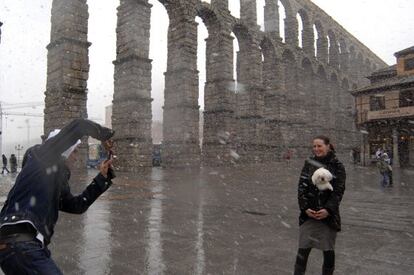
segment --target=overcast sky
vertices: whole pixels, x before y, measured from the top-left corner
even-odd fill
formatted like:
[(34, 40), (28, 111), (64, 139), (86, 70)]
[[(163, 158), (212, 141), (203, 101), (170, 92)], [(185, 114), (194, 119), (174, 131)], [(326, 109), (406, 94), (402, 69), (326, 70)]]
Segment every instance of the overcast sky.
[[(46, 84), (47, 45), (50, 41), (50, 14), (52, 0), (0, 0), (0, 19), (4, 24), (2, 28), (2, 40), (0, 46), (0, 101), (10, 103), (34, 101), (43, 101)], [(389, 64), (395, 63), (394, 52), (414, 45), (414, 20), (413, 16), (414, 0), (312, 0), (356, 37), (375, 52), (380, 57)], [(113, 91), (113, 67), (112, 62), (115, 58), (115, 44), (116, 10), (119, 0), (88, 0), (90, 17), (89, 22), (89, 41), (93, 43), (89, 50), (90, 60), (90, 72), (88, 84), (88, 112), (90, 117), (102, 122), (104, 118), (104, 107), (111, 103)], [(153, 5), (152, 14), (151, 47), (150, 57), (153, 61), (153, 115), (156, 120), (162, 120), (163, 91), (164, 79), (163, 73), (166, 69), (168, 16), (163, 6), (156, 0), (149, 0)], [(28, 137), (40, 136), (42, 129), (42, 119), (29, 117), (30, 130), (27, 126), (26, 118), (10, 116), (3, 118), (3, 142), (17, 142), (24, 143)], [(198, 18), (199, 24), (199, 66), (201, 87), (205, 80), (205, 72), (204, 65), (206, 29)], [(239, 6), (236, 0), (229, 0), (231, 13), (237, 17)], [(258, 13), (259, 25), (262, 25), (263, 17), (262, 7)], [(34, 113), (42, 113), (42, 109), (25, 110)], [(258, 0), (258, 6), (263, 7), (265, 0)], [(203, 106), (203, 99), (200, 97), (200, 105)]]

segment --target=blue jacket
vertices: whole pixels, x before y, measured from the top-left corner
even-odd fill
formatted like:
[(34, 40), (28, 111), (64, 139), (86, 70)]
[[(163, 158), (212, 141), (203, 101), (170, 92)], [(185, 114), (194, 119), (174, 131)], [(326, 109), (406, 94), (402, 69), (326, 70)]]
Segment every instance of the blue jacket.
[(0, 213), (0, 224), (3, 225), (25, 220), (30, 221), (43, 236), (45, 244), (49, 244), (54, 231), (54, 227), (58, 219), (58, 210), (70, 213), (80, 214), (86, 211), (91, 204), (104, 192), (108, 189), (112, 182), (99, 173), (81, 194), (77, 196), (72, 195), (69, 185), (70, 171), (65, 164), (61, 154), (71, 146), (79, 139), (86, 135), (91, 136), (99, 140), (104, 141), (109, 139), (113, 136), (114, 132), (110, 129), (101, 126), (91, 121), (83, 119), (75, 119), (61, 130), (59, 134), (52, 138), (47, 140), (44, 144), (32, 147), (28, 154), (26, 162), (16, 180), (15, 184), (9, 193), (6, 201)]

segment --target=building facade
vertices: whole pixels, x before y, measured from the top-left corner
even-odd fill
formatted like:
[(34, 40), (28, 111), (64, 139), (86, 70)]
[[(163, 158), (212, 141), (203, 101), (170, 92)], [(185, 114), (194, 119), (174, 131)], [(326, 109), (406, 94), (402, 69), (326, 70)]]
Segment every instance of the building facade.
[(379, 148), (386, 150), (393, 156), (393, 165), (397, 167), (414, 166), (414, 46), (395, 53), (397, 60), (397, 64), (375, 72), (368, 77), (371, 83), (370, 85), (353, 91), (352, 93), (355, 99), (357, 113), (356, 120), (357, 125), (362, 134), (361, 159), (367, 165), (372, 159), (372, 157)]

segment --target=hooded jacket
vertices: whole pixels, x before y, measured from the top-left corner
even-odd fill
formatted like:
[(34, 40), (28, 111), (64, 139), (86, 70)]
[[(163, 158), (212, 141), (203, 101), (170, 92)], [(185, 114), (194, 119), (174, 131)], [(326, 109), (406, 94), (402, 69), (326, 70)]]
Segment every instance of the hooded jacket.
[[(329, 152), (328, 155), (322, 158), (318, 158), (314, 156), (306, 160), (300, 176), (298, 187), (298, 201), (300, 210), (299, 223), (301, 225), (310, 217), (304, 212), (308, 209), (319, 210), (324, 208), (329, 212), (329, 216), (321, 221), (339, 232), (341, 229), (341, 221), (339, 207), (341, 201), (345, 190), (346, 173), (343, 165), (337, 158), (333, 152)], [(323, 167), (330, 171), (333, 176), (331, 183), (334, 191), (326, 190), (320, 191), (312, 182), (311, 178), (314, 172), (321, 167)]]
[(65, 164), (62, 154), (82, 137), (86, 135), (97, 139), (103, 141), (110, 139), (115, 132), (110, 129), (106, 128), (86, 119), (75, 119), (61, 130), (57, 135), (49, 139), (43, 144), (32, 147), (28, 153), (25, 165), (16, 179), (15, 184), (9, 193), (6, 201), (0, 213), (0, 226), (22, 222), (30, 222), (35, 228), (43, 236), (45, 245), (49, 244), (54, 231), (54, 227), (58, 219), (58, 211), (60, 210), (65, 212), (79, 214), (85, 212), (92, 203), (104, 192), (108, 189), (112, 182), (99, 173), (81, 194), (77, 196), (72, 195), (69, 185), (70, 171)]

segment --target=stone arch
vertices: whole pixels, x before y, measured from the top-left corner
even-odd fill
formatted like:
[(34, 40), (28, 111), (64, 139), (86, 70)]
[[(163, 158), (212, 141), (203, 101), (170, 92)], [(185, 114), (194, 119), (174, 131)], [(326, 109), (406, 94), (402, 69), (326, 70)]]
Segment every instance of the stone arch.
[(264, 30), (265, 32), (270, 34), (275, 38), (280, 37), (280, 14), (277, 3), (277, 0), (265, 0), (264, 15)]
[(355, 70), (357, 74), (356, 77), (358, 81), (358, 83), (365, 77), (363, 68), (364, 64), (363, 56), (361, 52), (357, 52), (356, 54), (355, 63)]
[(281, 75), (279, 63), (279, 59), (276, 54), (276, 50), (275, 46), (270, 38), (265, 35), (262, 41), (261, 40), (260, 46), (263, 56), (263, 63), (262, 76), (263, 84), (264, 88), (271, 87), (275, 86), (277, 82), (281, 80), (282, 76)]
[(330, 81), (336, 84), (338, 84), (338, 77), (336, 73), (334, 71), (332, 74), (331, 72)]
[(340, 37), (338, 41), (339, 42), (340, 54), (340, 66), (341, 70), (345, 71), (346, 73), (349, 69), (350, 55), (348, 49), (345, 39), (342, 37)]
[[(318, 37), (316, 41), (315, 40), (316, 48), (316, 58), (320, 61), (324, 63), (328, 63), (328, 43), (325, 31), (323, 26), (319, 20), (314, 21), (314, 33), (316, 30), (317, 37)], [(316, 37), (316, 35), (313, 36)]]
[(348, 91), (349, 89), (350, 88), (348, 79), (345, 77), (342, 81), (341, 86), (344, 90)]
[(368, 57), (365, 61), (364, 68), (367, 75), (370, 74), (372, 69), (371, 68), (371, 62), (369, 58)]
[[(215, 10), (211, 9), (211, 6), (204, 2), (201, 2), (196, 8), (196, 12), (195, 16), (197, 16), (202, 19), (203, 23), (207, 29), (208, 33), (208, 38), (204, 41), (206, 41), (206, 81), (208, 82), (219, 77), (224, 77), (220, 69), (216, 68), (217, 64), (221, 64), (221, 66), (225, 66), (229, 70), (231, 64), (224, 63), (222, 59), (225, 58), (220, 45), (220, 39), (224, 39), (221, 32), (222, 26), (220, 20), (219, 20)], [(227, 75), (226, 78), (230, 78)], [(218, 76), (218, 74), (222, 76)]]
[(282, 57), (282, 61), (285, 63), (290, 64), (294, 64), (296, 67), (296, 60), (295, 56), (291, 50), (287, 49), (286, 48), (283, 52)]
[(320, 65), (318, 67), (317, 74), (321, 79), (325, 79), (325, 80), (327, 79), (326, 68), (325, 70), (324, 66)]
[(289, 1), (290, 0), (278, 0), (279, 2), (283, 7), (285, 11), (286, 17), (284, 21), (284, 23), (285, 43), (289, 44), (290, 45), (297, 46), (298, 44), (298, 31), (297, 33), (298, 26), (298, 22), (296, 18), (296, 14), (295, 14)]
[(352, 44), (349, 48), (350, 61), (353, 62), (356, 58), (356, 53), (355, 48)]
[(356, 54), (356, 58), (357, 62), (360, 62), (358, 63), (363, 64), (363, 56), (361, 52), (359, 52)]
[(289, 0), (275, 0), (278, 1), (278, 4), (282, 4), (285, 10), (287, 18), (288, 17), (293, 17), (294, 15), (294, 14), (293, 10), (292, 5), (291, 5)]
[[(298, 74), (297, 76), (298, 71), (298, 67), (296, 61), (295, 55), (294, 54), (291, 50), (287, 49), (285, 49), (282, 55), (282, 62), (284, 77), (284, 84), (287, 97), (286, 98), (287, 100), (291, 99), (292, 101), (294, 97), (293, 95), (297, 92), (298, 88)], [(286, 108), (289, 109), (294, 107), (290, 105), (293, 103), (292, 102), (288, 102)]]
[(240, 82), (245, 84), (250, 83), (257, 83), (261, 82), (261, 67), (262, 59), (261, 54), (260, 47), (249, 32), (248, 28), (242, 24), (236, 23), (233, 27), (233, 32), (235, 35), (239, 44), (239, 51), (237, 59), (237, 69), (238, 79)]
[(313, 93), (313, 89), (312, 85), (314, 74), (314, 72), (311, 61), (310, 62), (309, 58), (306, 57), (302, 59), (301, 64), (301, 70), (299, 70), (300, 74), (299, 73), (300, 76), (298, 80), (300, 82), (300, 86), (298, 88), (303, 90), (304, 93), (309, 96)]
[(329, 49), (328, 51), (329, 59), (328, 63), (335, 68), (339, 68), (339, 52), (338, 43), (335, 32), (332, 30), (328, 30), (327, 36), (329, 40)]
[(249, 28), (244, 25), (240, 23), (236, 22), (232, 27), (232, 31), (235, 35), (239, 43), (240, 49), (244, 48), (242, 49), (248, 48), (249, 45), (252, 40), (253, 42), (253, 37), (251, 33), (250, 35)]
[(314, 54), (314, 36), (313, 27), (311, 23), (310, 22), (309, 17), (307, 13), (304, 9), (299, 9), (298, 14), (302, 23), (302, 33), (300, 34), (302, 43), (302, 47), (305, 53), (312, 55)]
[(356, 64), (357, 54), (354, 45), (350, 45), (349, 50), (349, 70), (348, 70), (350, 75), (354, 81), (357, 77), (357, 62)]
[(196, 16), (200, 17), (207, 28), (209, 33), (209, 36), (216, 35), (219, 31), (222, 26), (220, 20), (219, 20), (215, 10), (213, 10), (210, 6), (203, 2), (201, 4), (196, 7)]
[(163, 4), (167, 11), (170, 21), (175, 19), (189, 19), (193, 18), (193, 14), (185, 14), (185, 5), (180, 2), (182, 1), (176, 1), (172, 2), (168, 0), (157, 0), (162, 4)]
[(314, 73), (313, 70), (312, 64), (310, 60), (308, 60), (310, 59), (306, 57), (302, 59), (302, 64), (301, 62), (302, 69), (306, 70), (312, 73), (312, 74)]

